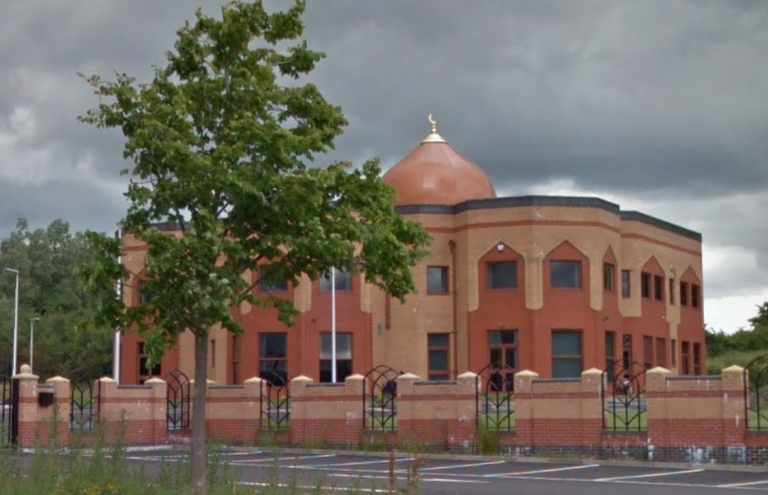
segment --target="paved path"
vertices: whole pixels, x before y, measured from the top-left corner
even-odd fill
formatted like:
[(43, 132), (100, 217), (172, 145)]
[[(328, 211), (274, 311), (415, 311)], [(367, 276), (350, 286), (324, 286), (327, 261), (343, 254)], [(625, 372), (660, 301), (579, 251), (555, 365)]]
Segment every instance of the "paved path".
[[(287, 486), (293, 484), (310, 492), (321, 486), (323, 493), (388, 493), (391, 475), (399, 488), (407, 487), (417, 461), (420, 493), (433, 494), (498, 495), (504, 494), (547, 495), (636, 495), (659, 494), (684, 495), (768, 493), (768, 472), (719, 471), (697, 466), (670, 468), (610, 466), (598, 463), (562, 463), (521, 461), (497, 459), (448, 460), (400, 453), (390, 459), (389, 454), (373, 455), (331, 452), (294, 452), (240, 449), (223, 452), (219, 461), (232, 467), (241, 484), (257, 489), (272, 482)], [(129, 454), (128, 459), (134, 463), (154, 465), (164, 462), (186, 462), (186, 454), (154, 451)]]

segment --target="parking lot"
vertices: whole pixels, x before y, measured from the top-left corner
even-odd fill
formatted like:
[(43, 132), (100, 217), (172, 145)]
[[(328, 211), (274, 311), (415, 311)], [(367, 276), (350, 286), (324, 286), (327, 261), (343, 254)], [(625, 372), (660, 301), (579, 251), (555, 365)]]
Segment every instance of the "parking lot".
[[(287, 451), (251, 449), (234, 449), (221, 452), (218, 462), (229, 465), (235, 472), (241, 485), (254, 487), (255, 491), (270, 484), (293, 485), (309, 492), (321, 487), (323, 492), (387, 493), (391, 482), (401, 489), (413, 482), (417, 472), (419, 492), (433, 494), (470, 494), (474, 495), (519, 493), (528, 495), (543, 494), (562, 495), (613, 494), (680, 494), (768, 492), (768, 471), (732, 471), (713, 469), (709, 466), (691, 466), (672, 468), (646, 467), (642, 465), (620, 466), (597, 462), (567, 463), (489, 458), (447, 458), (443, 456), (396, 454), (369, 454), (309, 451)], [(128, 459), (132, 462), (152, 465), (164, 462), (186, 462), (186, 454), (172, 451), (130, 452)]]

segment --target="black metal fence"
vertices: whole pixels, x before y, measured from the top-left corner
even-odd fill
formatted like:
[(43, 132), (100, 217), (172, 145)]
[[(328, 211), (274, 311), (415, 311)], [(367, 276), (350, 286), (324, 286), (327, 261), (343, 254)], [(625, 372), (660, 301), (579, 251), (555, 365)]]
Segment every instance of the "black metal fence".
[(602, 374), (601, 387), (601, 397), (603, 405), (603, 428), (612, 431), (644, 431), (647, 427), (646, 414), (647, 406), (645, 398), (645, 377), (646, 369), (642, 364), (623, 360), (616, 360), (607, 366)]
[(478, 428), (496, 431), (509, 432), (514, 430), (514, 369), (508, 366), (497, 363), (491, 363), (477, 373), (476, 380), (476, 423)]
[(18, 411), (17, 407), (18, 401), (18, 380), (14, 380), (8, 376), (0, 376), (0, 448), (15, 445), (18, 432)]
[(95, 376), (90, 373), (80, 373), (76, 372), (71, 375), (70, 382), (70, 388), (71, 392), (70, 401), (69, 430), (84, 432), (94, 430), (98, 422), (100, 407), (100, 401), (101, 381), (95, 380)]
[(285, 370), (277, 369), (272, 371), (267, 375), (262, 375), (264, 382), (264, 388), (261, 397), (261, 423), (262, 427), (270, 430), (281, 430), (287, 428), (290, 417), (290, 374)]
[(166, 420), (166, 427), (167, 431), (182, 431), (190, 429), (190, 415), (191, 405), (190, 382), (186, 374), (179, 370), (173, 370), (165, 375), (165, 380), (167, 383), (167, 390), (166, 405), (167, 409)]
[(768, 353), (751, 361), (745, 368), (743, 373), (745, 401), (745, 415), (747, 428), (754, 430), (768, 430)]
[(365, 376), (363, 390), (363, 429), (382, 431), (394, 431), (397, 427), (397, 405), (396, 401), (397, 393), (397, 377), (402, 373), (398, 373), (393, 369), (384, 365), (380, 365), (369, 371)]

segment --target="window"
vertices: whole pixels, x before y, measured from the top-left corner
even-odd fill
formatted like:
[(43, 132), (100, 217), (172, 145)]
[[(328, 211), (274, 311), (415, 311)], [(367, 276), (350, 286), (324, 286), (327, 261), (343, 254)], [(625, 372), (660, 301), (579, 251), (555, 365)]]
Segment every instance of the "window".
[(240, 384), (240, 337), (236, 335), (232, 337), (232, 380), (234, 384)]
[(141, 342), (138, 345), (138, 365), (139, 375), (138, 380), (139, 384), (143, 384), (147, 379), (161, 375), (161, 364), (154, 364), (150, 369), (148, 362), (149, 357), (146, 348), (145, 343)]
[(271, 384), (281, 386), (287, 382), (287, 337), (285, 333), (264, 333), (259, 335), (259, 376)]
[(622, 339), (622, 356), (623, 366), (625, 369), (629, 369), (633, 361), (632, 336), (629, 334), (623, 334)]
[[(337, 382), (343, 382), (346, 378), (352, 374), (352, 333), (340, 333), (336, 332), (336, 368)], [(320, 382), (328, 383), (332, 382), (332, 333), (321, 333), (320, 337), (321, 341), (320, 352)]]
[(653, 367), (653, 338), (648, 336), (643, 336), (643, 363), (645, 371)]
[(656, 338), (656, 366), (666, 367), (666, 339), (662, 338)]
[(350, 273), (344, 270), (338, 269), (333, 270), (333, 275), (330, 271), (320, 278), (320, 291), (331, 291), (332, 287), (332, 278), (335, 283), (335, 291), (352, 291), (352, 278)]
[(580, 377), (582, 370), (582, 336), (580, 331), (561, 331), (552, 331), (552, 374), (553, 378), (557, 378)]
[(215, 339), (211, 339), (211, 359), (210, 357), (211, 368), (215, 368), (216, 364), (216, 341)]
[(428, 380), (449, 380), (449, 360), (450, 338), (448, 333), (437, 333), (433, 334), (428, 334)]
[(680, 302), (681, 306), (687, 306), (688, 304), (688, 284), (684, 282), (680, 282)]
[(674, 289), (675, 291), (675, 283), (674, 279), (670, 278), (669, 281), (668, 287), (669, 297), (669, 301), (671, 305), (675, 305)]
[(693, 374), (697, 376), (701, 375), (701, 343), (693, 343)]
[(604, 263), (603, 271), (604, 285), (604, 290), (610, 292), (614, 292), (615, 270), (614, 265), (609, 263)]
[(427, 294), (444, 294), (448, 293), (448, 266), (427, 266)]
[(699, 305), (700, 289), (698, 285), (692, 284), (691, 285), (691, 306), (695, 308), (700, 306)]
[(151, 302), (154, 298), (154, 293), (146, 286), (145, 281), (142, 280), (138, 282), (139, 305), (143, 305)]
[(655, 275), (654, 278), (654, 297), (656, 300), (663, 301), (663, 285), (664, 277)]
[(671, 348), (670, 350), (671, 364), (674, 367), (678, 366), (677, 365), (677, 343), (676, 339), (671, 339)]
[(651, 275), (642, 271), (641, 276), (641, 294), (643, 298), (650, 298), (650, 281)]
[(259, 268), (259, 282), (260, 290), (264, 292), (279, 292), (288, 290), (288, 285), (286, 280), (273, 280), (268, 276), (263, 268)]
[(690, 375), (690, 343), (684, 340), (681, 344), (681, 366), (682, 364), (681, 374), (686, 375)]
[(517, 351), (518, 343), (516, 330), (493, 330), (488, 333), (489, 350), (490, 354), (489, 358), (490, 363), (500, 366), (507, 366), (514, 369), (517, 369)]
[(554, 261), (554, 260), (550, 262), (550, 285), (554, 288), (581, 288), (581, 261)]
[(616, 342), (615, 341), (616, 334), (612, 331), (606, 331), (604, 340), (605, 350), (605, 369), (611, 371), (614, 369), (615, 355), (616, 350), (615, 347)]
[(629, 298), (631, 293), (630, 290), (630, 270), (621, 270), (622, 288), (622, 297)]
[(487, 289), (513, 289), (517, 287), (517, 263), (513, 261), (506, 261), (502, 262), (490, 262), (486, 264), (487, 282)]

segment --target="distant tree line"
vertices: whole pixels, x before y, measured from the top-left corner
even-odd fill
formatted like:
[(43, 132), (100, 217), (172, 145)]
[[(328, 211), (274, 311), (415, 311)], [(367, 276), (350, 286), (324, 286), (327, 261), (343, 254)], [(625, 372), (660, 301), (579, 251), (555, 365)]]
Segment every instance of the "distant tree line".
[(757, 315), (749, 320), (749, 327), (740, 329), (734, 333), (727, 334), (721, 330), (715, 331), (710, 329), (706, 329), (706, 337), (708, 361), (708, 369), (710, 373), (719, 374), (721, 367), (737, 364), (743, 367), (756, 357), (768, 353), (768, 301), (758, 307)]
[(68, 222), (56, 219), (46, 228), (30, 230), (28, 220), (18, 219), (14, 232), (0, 242), (0, 375), (8, 375), (11, 369), (14, 308), (15, 276), (4, 268), (19, 269), (19, 342), (18, 365), (29, 362), (29, 336), (31, 319), (40, 318), (34, 324), (34, 373), (46, 378), (57, 375), (83, 374), (97, 377), (110, 372), (111, 362), (112, 331), (108, 328), (94, 326), (95, 300), (86, 290), (79, 273), (79, 267), (93, 256), (84, 233), (71, 233)]

